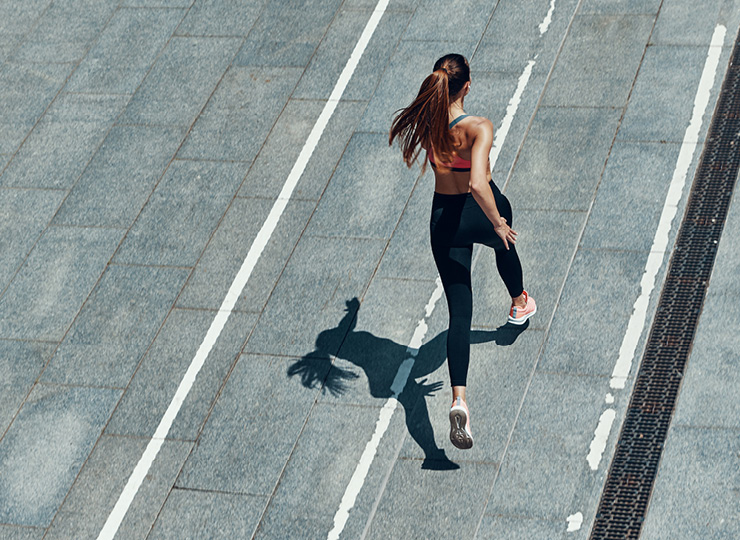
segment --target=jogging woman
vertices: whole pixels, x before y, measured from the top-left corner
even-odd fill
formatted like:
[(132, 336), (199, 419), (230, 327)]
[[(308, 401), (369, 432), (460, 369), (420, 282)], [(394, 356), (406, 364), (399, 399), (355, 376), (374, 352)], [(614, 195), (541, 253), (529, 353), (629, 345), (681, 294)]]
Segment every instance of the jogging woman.
[(519, 326), (536, 312), (536, 304), (523, 288), (522, 268), (514, 246), (517, 234), (511, 227), (512, 213), (509, 201), (492, 182), (489, 159), (493, 138), (493, 125), (488, 119), (464, 113), (464, 97), (469, 93), (471, 82), (468, 61), (460, 54), (449, 54), (437, 60), (432, 73), (423, 82), (416, 98), (407, 108), (397, 111), (390, 130), (389, 145), (398, 137), (406, 164), (411, 168), (422, 148), (434, 171), (435, 187), (430, 223), (432, 253), (444, 288), (449, 310), (449, 327), (447, 341), (447, 353), (453, 400), (450, 412), (450, 439), (455, 446), (462, 449), (472, 448), (473, 442), (465, 391), (470, 352), (470, 333), (472, 314), (471, 264), (474, 243), (484, 244), (495, 250), (497, 268), (512, 299), (508, 322)]

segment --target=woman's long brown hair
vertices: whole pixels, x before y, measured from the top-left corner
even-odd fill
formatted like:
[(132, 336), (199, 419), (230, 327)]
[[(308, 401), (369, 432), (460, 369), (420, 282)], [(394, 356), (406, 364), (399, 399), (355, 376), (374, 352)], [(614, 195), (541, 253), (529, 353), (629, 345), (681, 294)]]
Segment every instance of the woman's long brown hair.
[(409, 106), (397, 111), (392, 122), (389, 138), (389, 146), (398, 136), (404, 160), (409, 168), (416, 161), (421, 147), (433, 148), (436, 162), (447, 163), (453, 161), (455, 155), (454, 140), (448, 128), (449, 122), (448, 114), (451, 96), (455, 96), (471, 78), (467, 60), (460, 54), (449, 54), (437, 60), (433, 73), (426, 77), (422, 84), (417, 96)]

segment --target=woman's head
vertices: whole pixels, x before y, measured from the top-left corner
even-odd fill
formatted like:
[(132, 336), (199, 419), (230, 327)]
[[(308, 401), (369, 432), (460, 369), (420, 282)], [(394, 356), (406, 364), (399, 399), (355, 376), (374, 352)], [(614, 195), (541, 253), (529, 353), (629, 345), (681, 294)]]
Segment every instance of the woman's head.
[(428, 148), (433, 147), (435, 156), (440, 162), (450, 162), (454, 157), (454, 140), (448, 129), (450, 105), (458, 98), (465, 95), (469, 89), (470, 71), (467, 60), (460, 54), (449, 54), (440, 58), (435, 62), (432, 73), (425, 78), (414, 101), (407, 107), (398, 111), (392, 122), (389, 138), (390, 145), (397, 136), (399, 138), (404, 160), (409, 167), (417, 160), (420, 145)]
[(435, 62), (433, 69), (435, 73), (439, 70), (444, 70), (447, 75), (448, 92), (450, 97), (454, 99), (465, 87), (470, 81), (470, 71), (469, 64), (463, 55), (453, 53), (443, 56)]

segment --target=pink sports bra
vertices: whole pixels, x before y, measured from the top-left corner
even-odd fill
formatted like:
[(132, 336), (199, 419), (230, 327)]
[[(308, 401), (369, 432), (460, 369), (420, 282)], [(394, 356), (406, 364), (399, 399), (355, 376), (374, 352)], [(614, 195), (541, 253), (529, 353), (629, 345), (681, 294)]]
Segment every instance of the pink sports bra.
[[(471, 161), (463, 159), (459, 156), (456, 156), (452, 163), (441, 163), (440, 166), (458, 172), (469, 172), (471, 169)], [(432, 150), (430, 149), (426, 151), (428, 159), (433, 168), (437, 167)], [(460, 121), (470, 115), (464, 114), (454, 119), (449, 125), (449, 130)]]

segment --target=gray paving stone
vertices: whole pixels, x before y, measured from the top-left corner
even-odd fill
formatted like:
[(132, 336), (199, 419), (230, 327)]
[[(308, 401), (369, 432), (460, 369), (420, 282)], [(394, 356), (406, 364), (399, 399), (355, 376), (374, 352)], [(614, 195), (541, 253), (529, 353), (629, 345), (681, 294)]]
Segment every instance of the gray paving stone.
[[(544, 107), (539, 109), (508, 184), (506, 193), (517, 211), (535, 209), (560, 210), (588, 210), (602, 173), (603, 167), (617, 129), (620, 114), (618, 110), (603, 108), (556, 108)], [(577, 131), (572, 130), (574, 125), (580, 126)]]
[(34, 390), (0, 444), (0, 522), (11, 524), (38, 526), (48, 526), (81, 467), (91, 450), (120, 395), (119, 390), (40, 386)]
[[(513, 229), (518, 232), (517, 250), (522, 266), (524, 288), (530, 293), (537, 303), (537, 314), (530, 319), (529, 328), (546, 328), (558, 304), (560, 291), (567, 276), (571, 260), (576, 250), (578, 237), (586, 216), (585, 212), (546, 211), (520, 210), (519, 206), (525, 204), (512, 197), (513, 213)], [(495, 328), (505, 323), (511, 303), (511, 299), (496, 267), (494, 250), (479, 245), (480, 254), (473, 272), (474, 313), (473, 324), (483, 327)]]
[(647, 143), (617, 141), (611, 151), (582, 240), (582, 247), (589, 249), (607, 249), (647, 251), (651, 249), (680, 149), (680, 144), (651, 142)]
[(710, 538), (720, 540), (737, 538), (740, 533), (740, 517), (737, 511), (738, 490), (740, 490), (740, 475), (738, 471), (738, 455), (740, 451), (740, 441), (737, 430), (709, 429), (697, 429), (686, 427), (675, 427), (670, 430), (664, 449), (658, 476), (654, 487), (650, 504), (642, 529), (641, 538), (648, 540), (668, 539), (685, 540), (696, 538)]
[[(696, 92), (707, 54), (707, 46), (665, 46), (658, 45), (648, 47), (626, 112), (617, 136), (617, 140), (682, 142), (692, 114)], [(703, 142), (713, 106), (709, 106), (705, 115), (699, 140)], [(723, 77), (720, 75), (716, 78), (710, 99), (716, 99), (717, 89)]]
[[(251, 168), (239, 193), (239, 196), (276, 198), (280, 193), (326, 102), (322, 101), (296, 100), (290, 99), (286, 105)], [(366, 107), (366, 102), (340, 102), (329, 121), (293, 193), (293, 198), (317, 200), (321, 197), (341, 158), (349, 140)]]
[[(730, 398), (735, 394), (738, 382), (738, 366), (740, 366), (740, 338), (735, 330), (740, 322), (740, 312), (737, 307), (740, 294), (726, 291), (714, 287), (714, 283), (710, 282), (710, 290), (705, 300), (702, 313), (686, 371), (682, 383), (681, 391), (673, 421), (674, 425), (710, 426), (736, 429), (740, 428), (739, 416), (740, 406), (737, 399)], [(718, 324), (718, 317), (721, 317), (722, 324)]]
[(533, 538), (540, 540), (560, 540), (564, 538), (570, 538), (573, 536), (563, 536), (567, 528), (565, 521), (559, 522), (535, 519), (527, 517), (494, 515), (484, 515), (476, 538), (483, 540), (529, 540)]
[(124, 231), (108, 229), (88, 229), (52, 227), (44, 233), (0, 300), (0, 337), (60, 341), (105, 268), (122, 237)]
[(14, 34), (19, 35), (23, 35), (30, 31), (39, 18), (53, 1), (51, 0), (28, 0), (30, 1), (20, 3), (12, 2), (6, 2), (0, 5), (0, 34), (5, 35)]
[(561, 106), (595, 106), (625, 107), (646, 46), (654, 21), (654, 15), (607, 16), (583, 15), (575, 18), (546, 90), (543, 104)]
[(721, 5), (719, 16), (716, 24), (724, 24), (728, 30), (725, 39), (725, 46), (731, 47), (736, 37), (733, 29), (738, 27), (740, 23), (740, 5), (737, 0), (724, 0)]
[(512, 515), (559, 521), (580, 510), (584, 516), (584, 524), (592, 522), (606, 473), (606, 465), (610, 460), (617, 437), (619, 420), (612, 430), (598, 471), (592, 471), (586, 459), (592, 438), (602, 412), (597, 404), (604, 402), (604, 395), (609, 389), (607, 377), (581, 377), (557, 374), (536, 374), (530, 387), (486, 511), (491, 514)]
[(4, 433), (18, 411), (41, 371), (53, 353), (56, 344), (40, 342), (26, 342), (10, 340), (0, 340), (0, 433)]
[(546, 76), (555, 58), (558, 48), (578, 2), (574, 0), (558, 1), (556, 7), (552, 13), (550, 23), (545, 34), (541, 33), (541, 26), (549, 11), (549, 3), (532, 0), (527, 1), (515, 0), (502, 0), (497, 3), (480, 43), (471, 62), (471, 69), (476, 70), (515, 73), (518, 78), (529, 61), (535, 60), (534, 73), (541, 71)]
[(267, 38), (263, 39), (250, 39), (246, 40), (239, 52), (234, 60), (234, 66), (271, 67), (306, 67), (311, 59), (318, 45), (317, 41), (296, 41), (292, 40), (282, 41), (271, 40)]
[(16, 526), (0, 524), (0, 536), (6, 540), (41, 540), (46, 532), (46, 529), (41, 527), (36, 527)]
[(1, 184), (7, 186), (63, 189), (71, 189), (100, 145), (117, 117), (126, 105), (128, 97), (122, 96), (66, 94), (59, 97), (39, 123), (30, 134), (12, 160), (0, 179)]
[[(403, 40), (417, 40), (440, 41), (448, 40), (452, 34), (457, 40), (466, 41), (476, 41), (481, 37), (492, 12), (496, 6), (484, 0), (465, 0), (455, 3), (455, 9), (449, 10), (450, 5), (442, 0), (421, 0), (403, 36)], [(443, 11), (446, 16), (439, 16)]]
[(114, 0), (108, 0), (101, 2), (94, 0), (73, 0), (65, 2), (54, 2), (44, 13), (31, 33), (27, 36), (22, 45), (13, 55), (12, 61), (19, 63), (31, 62), (54, 63), (79, 61), (102, 30), (119, 3)]
[[(306, 70), (292, 98), (307, 99), (328, 99), (358, 40), (367, 23), (371, 13), (366, 11), (353, 11), (341, 10), (336, 16)], [(387, 13), (381, 20), (358, 65), (342, 97), (346, 100), (369, 100), (409, 20), (409, 13)]]
[(191, 126), (228, 67), (241, 42), (238, 38), (173, 37), (169, 42), (153, 68), (135, 94), (121, 119), (120, 123)]
[(134, 93), (162, 48), (184, 15), (183, 11), (171, 9), (118, 9), (90, 51), (73, 74), (67, 85), (67, 91), (103, 93)]
[[(300, 357), (313, 350), (316, 338), (324, 330), (335, 327), (337, 321), (342, 319), (347, 300), (362, 296), (376, 267), (386, 242), (381, 240), (357, 239), (336, 239), (304, 236), (298, 245), (279, 281), (252, 335), (245, 348), (247, 352), (296, 356)], [(337, 351), (341, 342), (339, 332), (324, 348), (329, 351)], [(282, 337), (278, 340), (274, 339), (277, 335)]]
[(267, 502), (267, 497), (258, 497), (246, 495), (226, 493), (210, 493), (175, 489), (169, 496), (161, 514), (148, 537), (152, 539), (197, 540), (204, 538), (217, 539), (250, 538), (254, 533), (260, 516)]
[(267, 509), (255, 538), (319, 538), (327, 534), (333, 525), (333, 515), (339, 507), (343, 494), (377, 422), (379, 407), (342, 407), (320, 403), (313, 408), (290, 460), (282, 474), (280, 481)]
[(356, 133), (351, 139), (336, 170), (332, 181), (328, 186), (307, 229), (309, 235), (373, 238), (390, 238), (419, 176), (413, 169), (408, 169), (396, 150), (388, 147), (387, 136), (373, 133)]
[(127, 386), (140, 360), (168, 314), (189, 273), (186, 269), (176, 268), (131, 267), (109, 266), (82, 309), (43, 375), (43, 380), (66, 384), (77, 384), (123, 388)]
[[(249, 199), (237, 198), (229, 209), (198, 263), (187, 285), (178, 299), (178, 307), (218, 309), (249, 251), (259, 230), (263, 225), (273, 205), (273, 201), (268, 199)], [(286, 209), (271, 238), (260, 257), (235, 307), (237, 311), (261, 312), (265, 305), (294, 247), (315, 207), (315, 202), (292, 201)]]
[[(709, 45), (715, 25), (723, 2), (709, 2), (694, 4), (683, 2), (671, 2), (662, 6), (651, 39), (651, 44), (669, 45)], [(731, 28), (730, 33), (735, 31)]]
[(0, 290), (4, 290), (42, 232), (46, 227), (59, 206), (64, 197), (64, 191), (40, 190), (0, 189), (0, 252), (4, 253), (0, 261)]
[[(288, 377), (287, 372), (296, 359), (256, 355), (243, 355), (239, 359), (220, 396), (192, 454), (185, 465), (176, 487), (195, 489), (245, 493), (255, 495), (270, 495), (281, 477), (281, 473), (296, 443), (319, 390), (302, 386), (299, 380)], [(319, 377), (327, 373), (329, 366), (317, 359), (310, 368)], [(360, 409), (363, 419), (377, 413), (377, 409)], [(334, 454), (328, 451), (322, 452), (325, 458), (333, 459)], [(324, 405), (331, 408), (323, 414), (322, 419), (336, 409), (332, 406)], [(314, 430), (321, 428), (321, 423), (314, 421)], [(346, 440), (353, 448), (359, 443)]]
[[(449, 412), (452, 400), (446, 358), (446, 331), (437, 334), (424, 349), (412, 372), (414, 382), (407, 384), (407, 391), (422, 397), (426, 387), (437, 381), (442, 381), (442, 387), (432, 395), (419, 398), (406, 424), (409, 434), (400, 453), (402, 458), (434, 459), (435, 449), (445, 450), (449, 458), (465, 467), (464, 463), (499, 463), (504, 454), (530, 377), (534, 369), (544, 336), (542, 331), (515, 329), (503, 325), (494, 329), (474, 328), (471, 334), (471, 353), (466, 395), (471, 414), (471, 427), (475, 441), (472, 449), (463, 452), (455, 448), (450, 441)], [(437, 371), (427, 376), (428, 364), (440, 366)], [(446, 311), (443, 306), (438, 315), (446, 320)]]
[(382, 76), (374, 95), (356, 131), (381, 133), (387, 136), (389, 131), (393, 114), (396, 110), (408, 106), (414, 99), (422, 82), (432, 71), (434, 63), (439, 57), (454, 51), (469, 57), (475, 49), (476, 41), (401, 41)]
[[(421, 471), (418, 462), (411, 460), (398, 460), (395, 465), (384, 494), (368, 532), (367, 539), (391, 538), (435, 538), (439, 539), (472, 537), (476, 527), (497, 468), (497, 464), (484, 464), (464, 463), (458, 471)], [(450, 500), (465, 492), (466, 504), (450, 504)]]
[(216, 91), (196, 123), (177, 156), (182, 158), (235, 160), (251, 162), (259, 151), (293, 90), (303, 71), (296, 68), (272, 68), (232, 67), (225, 75)]
[(320, 2), (312, 2), (302, 3), (289, 0), (274, 0), (267, 4), (249, 34), (250, 39), (278, 42), (309, 43), (318, 45), (335, 16), (341, 4), (341, 0), (328, 0)]
[(189, 7), (193, 4), (193, 0), (123, 0), (122, 7), (154, 8), (185, 8)]
[[(640, 282), (647, 258), (647, 252), (628, 252), (579, 250), (569, 273), (560, 303), (553, 319), (547, 342), (538, 369), (544, 371), (609, 376), (613, 371), (635, 302), (640, 292)], [(640, 356), (640, 348), (635, 356)]]
[(243, 163), (233, 163), (202, 161), (176, 161), (172, 163), (126, 237), (115, 257), (115, 262), (124, 263), (155, 265), (194, 266), (235, 194), (244, 176), (246, 167)]
[(120, 7), (149, 8), (185, 8), (189, 7), (193, 4), (193, 0), (123, 0)]
[(658, 0), (583, 0), (578, 14), (649, 14), (653, 15), (658, 13), (661, 8), (662, 2)]
[(18, 47), (22, 41), (23, 36), (12, 34), (14, 35), (4, 35), (0, 36), (0, 61), (4, 63)]
[(246, 36), (257, 19), (266, 1), (252, 2), (245, 3), (237, 0), (197, 0), (190, 9), (186, 17), (177, 29), (177, 34), (195, 36)]
[[(168, 319), (137, 370), (106, 430), (107, 434), (123, 434), (149, 437), (154, 433), (216, 314), (212, 311), (175, 310)], [(168, 435), (170, 439), (195, 440), (221, 387), (254, 325), (256, 318), (253, 314), (233, 313), (205, 362)]]
[(433, 174), (429, 167), (426, 174), (419, 179), (399, 222), (391, 237), (389, 246), (383, 256), (378, 272), (378, 276), (391, 278), (424, 280), (437, 280), (438, 274), (431, 251), (429, 232), (429, 224), (434, 186)]
[(3, 112), (0, 122), (0, 154), (13, 154), (20, 145), (36, 122), (42, 115), (58, 92), (72, 68), (64, 64), (6, 64), (0, 72), (0, 108)]
[[(136, 438), (103, 436), (93, 450), (52, 523), (46, 538), (50, 540), (85, 539), (95, 540), (105, 523), (135, 466), (146, 448), (148, 440)], [(122, 538), (145, 538), (156, 519), (161, 508), (169, 494), (176, 477), (193, 444), (187, 442), (166, 440), (163, 444), (158, 455), (144, 480), (123, 520), (116, 536)]]
[(82, 94), (63, 91), (58, 96), (45, 113), (41, 123), (78, 123), (82, 122), (95, 123), (112, 123), (127, 101), (129, 96), (113, 94)]
[(55, 216), (54, 223), (85, 226), (101, 226), (129, 228), (139, 214), (185, 136), (186, 129), (173, 127), (115, 126), (108, 134), (100, 149)]

